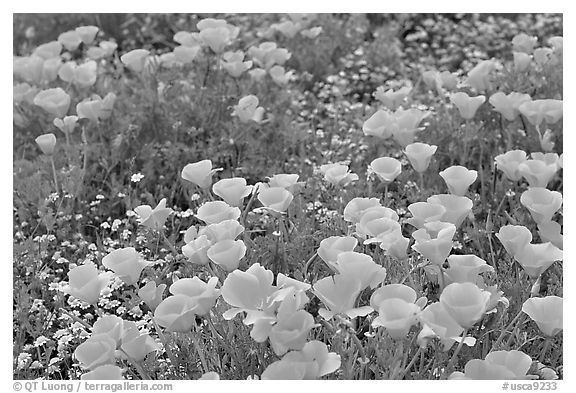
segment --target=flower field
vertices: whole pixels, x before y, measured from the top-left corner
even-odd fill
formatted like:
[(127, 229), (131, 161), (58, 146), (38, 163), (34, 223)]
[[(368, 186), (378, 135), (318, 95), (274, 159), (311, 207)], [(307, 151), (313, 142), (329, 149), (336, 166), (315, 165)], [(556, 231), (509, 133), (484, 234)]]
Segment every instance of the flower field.
[(13, 14), (13, 378), (57, 380), (338, 379), (375, 380), (563, 380), (563, 16), (549, 14)]

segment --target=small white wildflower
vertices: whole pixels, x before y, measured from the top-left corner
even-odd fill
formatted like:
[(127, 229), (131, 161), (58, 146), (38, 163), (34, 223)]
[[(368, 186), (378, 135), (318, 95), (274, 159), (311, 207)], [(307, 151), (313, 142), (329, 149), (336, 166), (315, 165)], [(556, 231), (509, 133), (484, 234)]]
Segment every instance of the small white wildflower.
[(194, 193), (191, 197), (191, 201), (196, 201), (200, 199), (200, 195), (198, 193)]
[(99, 194), (94, 197), (98, 200), (101, 200), (106, 198), (104, 197), (106, 196)]
[(140, 182), (141, 179), (145, 176), (140, 173), (136, 173), (138, 174), (133, 174), (131, 177), (131, 182), (136, 183)]
[(137, 216), (137, 214), (132, 210), (127, 210), (126, 212), (126, 216), (129, 217)]
[(17, 369), (22, 370), (20, 369), (24, 369), (27, 366), (31, 359), (31, 355), (29, 353), (23, 352), (18, 355), (18, 362)]
[(125, 194), (121, 192), (120, 191), (117, 195), (118, 198), (122, 198), (126, 197), (126, 194)]
[(111, 229), (113, 232), (118, 230), (118, 228), (122, 223), (122, 221), (118, 219), (115, 219), (112, 224), (112, 228)]
[(110, 225), (108, 222), (102, 222), (104, 223), (100, 224), (100, 227), (104, 229), (110, 229), (111, 226)]
[(42, 335), (35, 340), (34, 345), (36, 347), (40, 347), (47, 343), (49, 340), (49, 339)]

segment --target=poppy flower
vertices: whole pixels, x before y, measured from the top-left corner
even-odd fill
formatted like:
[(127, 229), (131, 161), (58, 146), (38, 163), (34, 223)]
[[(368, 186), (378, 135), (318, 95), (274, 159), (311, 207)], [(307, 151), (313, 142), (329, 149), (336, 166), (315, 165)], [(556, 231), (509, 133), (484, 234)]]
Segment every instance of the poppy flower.
[(82, 38), (78, 32), (74, 30), (72, 30), (62, 33), (58, 37), (58, 42), (60, 42), (67, 51), (75, 51), (82, 42)]
[(130, 321), (126, 321), (130, 326), (130, 328), (126, 329), (122, 338), (122, 343), (121, 348), (133, 361), (140, 362), (144, 360), (149, 353), (160, 350), (159, 346), (149, 334), (141, 334), (135, 323)]
[(154, 312), (154, 319), (159, 326), (163, 327), (169, 332), (190, 332), (196, 321), (195, 305), (192, 298), (186, 295), (174, 295), (166, 298), (157, 306)]
[(53, 41), (40, 45), (34, 50), (33, 55), (41, 58), (45, 60), (59, 57), (63, 47), (61, 43), (57, 41)]
[(140, 221), (140, 225), (142, 225), (151, 229), (158, 230), (162, 229), (167, 218), (173, 211), (171, 208), (166, 208), (166, 198), (163, 198), (154, 209), (148, 205), (141, 205), (135, 208), (134, 211), (139, 217)]
[(106, 315), (97, 319), (92, 328), (92, 336), (101, 335), (106, 335), (115, 341), (116, 347), (120, 346), (125, 329), (124, 326), (125, 321), (121, 318), (117, 316), (113, 315)]
[(551, 243), (547, 242), (546, 243), (536, 244), (527, 244), (514, 255), (514, 259), (522, 266), (525, 271), (532, 279), (536, 279), (555, 262), (563, 260), (563, 252)]
[(99, 30), (98, 26), (93, 26), (89, 25), (91, 26), (80, 26), (75, 29), (75, 32), (79, 35), (82, 42), (86, 45), (90, 45), (94, 41), (95, 37)]
[(484, 360), (478, 359), (473, 359), (467, 362), (464, 373), (460, 372), (453, 372), (449, 377), (450, 380), (460, 379), (461, 380), (519, 380), (532, 379), (527, 373), (532, 364), (532, 358), (520, 351), (513, 350), (509, 351), (495, 351), (488, 354)]
[(212, 184), (212, 176), (218, 171), (223, 169), (212, 169), (212, 164), (211, 160), (204, 160), (194, 163), (187, 164), (183, 169), (181, 173), (181, 177), (186, 180), (204, 189), (208, 189)]
[(417, 301), (417, 295), (414, 289), (406, 285), (402, 284), (389, 284), (380, 287), (373, 292), (370, 299), (370, 304), (374, 309), (378, 309), (378, 308), (383, 301), (389, 299), (401, 299), (409, 303), (416, 303), (420, 306), (424, 305), (426, 301), (426, 298), (422, 298)]
[(447, 279), (447, 283), (457, 282), (458, 283), (470, 282), (478, 285), (483, 281), (479, 274), (489, 272), (493, 272), (494, 268), (486, 263), (486, 261), (475, 255), (468, 254), (466, 255), (449, 255), (448, 260), (449, 268), (444, 271)]
[(517, 52), (521, 52), (525, 53), (530, 54), (532, 53), (537, 43), (538, 39), (536, 36), (530, 36), (525, 33), (519, 33), (513, 37), (512, 42), (513, 47), (513, 51)]
[(483, 92), (491, 89), (492, 84), (491, 81), (491, 74), (496, 68), (496, 62), (493, 60), (484, 60), (477, 64), (473, 69), (469, 71), (467, 76), (466, 83), (474, 89), (480, 92)]
[(230, 272), (238, 268), (240, 260), (246, 255), (246, 246), (242, 240), (235, 240), (226, 239), (218, 242), (210, 247), (207, 252), (207, 256), (211, 261), (220, 266), (226, 271)]
[(213, 372), (207, 372), (202, 375), (198, 380), (220, 380), (220, 377), (218, 373), (211, 371)]
[(283, 312), (283, 304), (279, 306), (277, 321), (271, 329), (269, 335), (269, 340), (274, 353), (279, 356), (283, 355), (289, 350), (300, 350), (304, 347), (308, 335), (311, 329), (316, 326), (313, 316), (305, 310), (293, 310), (293, 312)]
[(293, 195), (288, 191), (284, 188), (280, 187), (271, 187), (264, 189), (259, 189), (258, 194), (258, 199), (266, 209), (268, 209), (276, 213), (285, 213), (291, 203), (293, 199)]
[(360, 280), (355, 277), (338, 274), (338, 275), (326, 277), (316, 282), (313, 286), (313, 292), (322, 302), (326, 308), (320, 308), (318, 314), (328, 321), (336, 314), (344, 314), (351, 318), (359, 316), (365, 316), (373, 311), (372, 307), (364, 306), (356, 308), (355, 305), (356, 299), (363, 288)]
[(511, 350), (509, 351), (493, 351), (486, 355), (485, 360), (495, 365), (500, 365), (505, 366), (508, 370), (512, 371), (515, 377), (514, 379), (528, 379), (527, 373), (532, 365), (532, 359), (526, 354), (517, 350)]
[(54, 58), (48, 59), (43, 61), (42, 68), (42, 74), (41, 79), (45, 82), (50, 82), (54, 81), (58, 77), (58, 73), (61, 66), (62, 62), (60, 58)]
[(429, 165), (432, 157), (437, 150), (437, 146), (425, 144), (425, 143), (416, 142), (408, 145), (404, 148), (404, 153), (410, 162), (414, 170), (420, 173), (425, 172)]
[(234, 240), (244, 231), (244, 227), (236, 220), (225, 220), (218, 223), (209, 225), (200, 229), (198, 236), (205, 235), (210, 242), (216, 243), (222, 240)]
[(76, 67), (73, 72), (73, 83), (82, 88), (90, 87), (94, 85), (97, 79), (97, 63), (93, 59)]
[(363, 237), (369, 237), (364, 242), (364, 244), (370, 244), (377, 243), (381, 244), (384, 243), (384, 249), (399, 236), (401, 236), (401, 227), (398, 222), (388, 218), (383, 217), (381, 218), (376, 218), (366, 222), (361, 221), (357, 226), (357, 234)]
[(303, 26), (299, 23), (294, 22), (289, 20), (287, 20), (280, 23), (275, 23), (271, 25), (271, 28), (279, 32), (283, 35), (288, 38), (294, 38), (297, 33), (301, 30)]
[(235, 177), (234, 178), (222, 179), (215, 183), (212, 187), (214, 194), (220, 197), (230, 205), (238, 207), (242, 205), (244, 198), (250, 195), (253, 189), (252, 185), (247, 187), (245, 178)]
[(540, 100), (535, 100), (522, 103), (518, 108), (521, 114), (525, 116), (530, 123), (535, 126), (539, 126), (544, 121), (549, 124), (553, 124), (560, 120), (563, 116), (563, 101), (554, 99), (544, 99)]
[(482, 95), (471, 97), (467, 94), (463, 92), (458, 92), (450, 95), (450, 100), (457, 108), (462, 118), (468, 120), (472, 119), (475, 115), (478, 109), (485, 101), (486, 97)]
[(201, 49), (200, 46), (192, 47), (185, 46), (181, 45), (174, 48), (172, 52), (175, 60), (183, 64), (187, 64), (192, 62), (198, 55)]
[(409, 205), (408, 209), (413, 216), (405, 221), (418, 229), (422, 228), (424, 224), (429, 222), (440, 221), (446, 212), (446, 208), (439, 204), (435, 204), (427, 202), (417, 202)]
[(412, 248), (426, 258), (433, 264), (438, 265), (442, 265), (448, 256), (453, 246), (452, 239), (456, 231), (455, 225), (450, 223), (437, 221), (435, 222), (425, 223), (422, 228), (412, 233), (412, 236), (416, 241)]
[(102, 365), (95, 368), (92, 371), (82, 374), (80, 378), (82, 380), (123, 380), (122, 373), (122, 369), (116, 365), (106, 364), (107, 365)]
[(556, 164), (548, 164), (544, 161), (531, 159), (532, 160), (527, 160), (518, 165), (518, 171), (527, 181), (530, 187), (534, 187), (545, 188), (553, 178), (557, 171), (557, 167)]
[(543, 242), (551, 242), (555, 246), (562, 250), (563, 248), (563, 242), (562, 227), (559, 223), (552, 221), (540, 223), (538, 225), (538, 232)]
[(207, 314), (211, 308), (215, 305), (217, 299), (220, 295), (220, 290), (216, 289), (216, 285), (218, 284), (218, 277), (211, 277), (206, 283), (197, 277), (192, 278), (183, 278), (176, 281), (169, 288), (170, 293), (174, 295), (184, 295), (189, 297), (194, 308), (194, 313), (201, 316)]
[(391, 110), (395, 110), (399, 107), (409, 94), (413, 88), (410, 86), (405, 86), (395, 91), (393, 89), (385, 90), (383, 86), (379, 86), (372, 96), (378, 100), (386, 107)]
[(495, 111), (499, 112), (506, 120), (512, 121), (516, 119), (520, 113), (519, 110), (519, 106), (526, 102), (532, 101), (530, 95), (513, 92), (507, 95), (502, 92), (498, 92), (489, 97), (489, 103), (493, 106)]
[(304, 182), (298, 182), (299, 174), (277, 174), (271, 177), (267, 177), (269, 181), (268, 184), (270, 187), (280, 187), (284, 188), (293, 194), (295, 194), (300, 190), (298, 189), (306, 183)]
[(469, 186), (476, 181), (477, 177), (477, 171), (468, 169), (462, 166), (452, 166), (445, 169), (439, 173), (446, 183), (451, 194), (460, 196), (464, 196), (468, 191)]
[(65, 134), (69, 134), (73, 132), (77, 123), (78, 119), (78, 117), (73, 115), (71, 116), (67, 116), (62, 119), (56, 118), (53, 120), (53, 124)]
[(359, 279), (361, 291), (369, 286), (373, 289), (382, 283), (386, 277), (386, 269), (383, 267), (375, 263), (373, 259), (368, 255), (351, 251), (345, 251), (337, 255), (335, 267), (340, 274), (349, 278)]
[(224, 20), (220, 19), (207, 18), (198, 22), (196, 26), (200, 31), (198, 35), (203, 44), (208, 46), (214, 53), (221, 53), (227, 45), (231, 44), (234, 39), (239, 35), (239, 28), (229, 24)]
[(324, 179), (330, 183), (336, 186), (340, 186), (344, 187), (350, 183), (358, 180), (358, 175), (350, 172), (348, 166), (343, 164), (336, 163), (330, 164), (321, 165), (320, 172), (324, 175)]
[(514, 70), (517, 72), (522, 72), (526, 71), (529, 67), (532, 60), (532, 56), (526, 53), (522, 52), (513, 52), (513, 58)]
[(554, 64), (556, 59), (553, 55), (554, 52), (552, 48), (545, 47), (541, 47), (534, 50), (533, 56), (534, 62), (542, 67), (543, 67), (549, 64)]
[(416, 132), (420, 131), (419, 125), (423, 119), (429, 116), (432, 113), (415, 108), (411, 108), (406, 110), (399, 108), (394, 112), (394, 124), (392, 130), (392, 135), (395, 141), (404, 148), (408, 145), (414, 142)]
[(173, 40), (183, 46), (190, 47), (196, 47), (201, 45), (201, 41), (199, 37), (198, 32), (193, 32), (179, 31), (173, 36)]
[(534, 220), (537, 224), (544, 223), (550, 221), (555, 213), (561, 208), (563, 201), (562, 194), (556, 191), (551, 191), (542, 187), (533, 187), (522, 193), (520, 200), (521, 204), (529, 210)]
[(523, 226), (517, 225), (507, 225), (502, 227), (501, 227), (499, 231), (496, 236), (500, 241), (505, 248), (509, 255), (514, 256), (522, 249), (532, 241), (532, 235), (531, 231), (527, 228)]
[(227, 220), (237, 220), (240, 216), (241, 213), (239, 208), (235, 207), (232, 207), (223, 201), (213, 201), (209, 202), (206, 202), (200, 206), (197, 212), (196, 217), (201, 220), (209, 224), (215, 224)]
[(161, 284), (157, 286), (154, 281), (148, 281), (143, 287), (138, 290), (138, 295), (146, 304), (153, 312), (160, 303), (161, 303), (164, 290), (166, 289), (167, 284)]
[(87, 99), (83, 101), (78, 103), (76, 107), (76, 111), (79, 119), (86, 118), (95, 122), (98, 122), (102, 115), (103, 111), (103, 103), (102, 98), (98, 97), (94, 99)]
[(35, 105), (39, 106), (47, 112), (54, 115), (59, 118), (61, 118), (65, 116), (69, 108), (71, 99), (69, 95), (61, 88), (52, 88), (50, 89), (42, 90), (35, 96), (34, 101)]
[(359, 241), (355, 238), (350, 236), (332, 236), (322, 240), (319, 247), (317, 251), (319, 257), (325, 262), (329, 265), (334, 266), (337, 260), (338, 255), (343, 252), (348, 251), (353, 251), (357, 245)]
[(139, 253), (132, 247), (125, 247), (127, 248), (118, 249), (111, 252), (102, 259), (102, 264), (107, 268), (113, 271), (117, 275), (128, 285), (136, 284), (141, 274), (142, 270), (150, 264), (150, 262), (144, 261)]
[(19, 57), (14, 57), (13, 64), (13, 72), (15, 76), (17, 76), (25, 81), (36, 85), (42, 83), (42, 75), (43, 71), (44, 59), (38, 56), (34, 55), (33, 56)]
[(284, 85), (289, 82), (294, 72), (295, 71), (289, 71), (287, 72), (283, 66), (277, 65), (273, 65), (268, 71), (269, 74), (274, 82), (278, 85)]
[(365, 121), (362, 128), (363, 132), (366, 136), (375, 136), (382, 139), (386, 139), (392, 136), (394, 121), (393, 114), (386, 110), (379, 110), (370, 117), (370, 118)]
[(79, 362), (87, 369), (94, 369), (99, 366), (114, 363), (115, 359), (116, 342), (106, 334), (94, 334), (87, 340), (78, 346), (74, 352), (74, 355)]
[(527, 158), (526, 152), (522, 150), (514, 150), (508, 151), (506, 153), (498, 155), (495, 158), (496, 168), (503, 172), (506, 178), (512, 181), (517, 181), (521, 179), (522, 175), (519, 169), (520, 164), (525, 162)]
[(371, 162), (369, 166), (369, 170), (376, 174), (381, 181), (385, 184), (388, 184), (395, 180), (395, 178), (399, 176), (401, 172), (401, 163), (397, 159), (390, 157), (382, 157), (376, 159)]
[[(439, 338), (444, 352), (448, 351), (456, 342), (460, 342), (462, 333), (464, 329), (446, 310), (440, 302), (435, 302), (425, 307), (419, 315), (419, 319), (423, 326), (422, 330), (418, 336), (418, 341), (421, 347), (425, 347), (428, 343), (430, 339), (435, 337)], [(464, 343), (472, 347), (476, 341), (473, 337), (466, 337)]]
[(461, 196), (449, 194), (440, 194), (431, 196), (427, 200), (427, 202), (443, 206), (446, 210), (440, 221), (446, 222), (454, 224), (458, 228), (460, 226), (471, 211), (473, 206), (472, 200), (464, 196)]
[(553, 337), (563, 330), (563, 298), (556, 296), (547, 296), (542, 298), (532, 297), (527, 300), (523, 303), (522, 310), (525, 313), (537, 324), (542, 333), (549, 337)]
[(413, 303), (411, 303), (399, 298), (384, 299), (379, 303), (378, 312), (378, 316), (373, 321), (371, 326), (376, 327), (380, 326), (384, 327), (393, 340), (401, 340), (405, 338), (412, 326), (418, 323), (418, 316), (421, 310), (420, 307)]
[(300, 33), (303, 36), (307, 38), (313, 39), (319, 36), (323, 29), (321, 26), (317, 26), (309, 29), (301, 30)]
[(253, 58), (254, 62), (260, 66), (265, 69), (269, 69), (275, 65), (282, 65), (291, 57), (291, 53), (287, 49), (283, 48), (278, 48), (276, 42), (262, 42), (258, 47), (253, 46), (248, 49), (248, 54)]
[(56, 143), (57, 142), (56, 137), (53, 133), (47, 133), (49, 134), (45, 134), (38, 136), (35, 140), (35, 141), (44, 154), (48, 155), (52, 155), (53, 154)]
[[(359, 221), (355, 227), (357, 235), (363, 238), (371, 238), (380, 237), (377, 235), (384, 233), (384, 232), (389, 233), (400, 229), (400, 226), (398, 222), (398, 214), (393, 210), (383, 206), (377, 206), (365, 210), (361, 216)], [(373, 243), (374, 241), (365, 242), (365, 244)], [(381, 242), (384, 239), (380, 239)]]
[(251, 121), (251, 120), (259, 124), (262, 120), (264, 112), (264, 108), (258, 106), (259, 102), (258, 98), (254, 95), (247, 95), (249, 96), (242, 97), (234, 108), (232, 116), (237, 116), (241, 122), (245, 123)]
[(349, 201), (345, 207), (343, 212), (344, 220), (353, 224), (358, 224), (364, 212), (370, 208), (375, 207), (381, 206), (379, 198), (366, 198), (356, 197)]
[(453, 283), (446, 286), (440, 296), (440, 302), (446, 310), (463, 328), (468, 329), (481, 319), (484, 314), (485, 314), (490, 297), (489, 293), (480, 289), (476, 284), (467, 282), (465, 283)]
[(98, 302), (102, 289), (107, 286), (111, 278), (111, 272), (99, 273), (95, 265), (91, 263), (75, 267), (68, 272), (69, 282), (68, 286), (64, 288), (64, 292), (90, 304), (95, 304)]
[(141, 49), (135, 49), (124, 54), (120, 58), (121, 62), (127, 67), (131, 70), (138, 73), (143, 71), (146, 63), (146, 60), (150, 54), (149, 50)]
[(253, 62), (249, 60), (247, 61), (243, 61), (245, 55), (243, 51), (239, 50), (234, 52), (227, 52), (222, 55), (221, 66), (227, 71), (229, 75), (235, 78), (239, 77), (246, 71), (252, 67)]

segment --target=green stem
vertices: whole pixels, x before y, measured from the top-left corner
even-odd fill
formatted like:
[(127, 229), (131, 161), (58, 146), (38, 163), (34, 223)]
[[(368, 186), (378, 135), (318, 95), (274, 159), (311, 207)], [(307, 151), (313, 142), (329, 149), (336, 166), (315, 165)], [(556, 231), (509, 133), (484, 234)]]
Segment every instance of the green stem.
[(56, 193), (59, 194), (60, 194), (59, 189), (56, 170), (54, 160), (52, 155), (50, 155), (50, 160), (52, 171), (55, 187)]
[(422, 347), (419, 347), (417, 351), (409, 363), (402, 372), (398, 375), (398, 379), (403, 379), (405, 375), (411, 368), (415, 363), (417, 359), (420, 355), (422, 352)]
[(150, 376), (149, 376), (140, 363), (135, 360), (130, 356), (121, 348), (120, 349), (120, 350), (127, 358), (130, 362), (136, 369), (140, 375), (143, 380), (151, 380)]
[(163, 346), (170, 361), (174, 368), (177, 369), (179, 364), (170, 347), (167, 342), (166, 338), (161, 329), (157, 324), (153, 316), (152, 316), (151, 320)]
[(504, 336), (516, 323), (521, 316), (523, 312), (521, 309), (516, 316), (513, 319), (501, 332), (495, 343), (494, 343), (492, 347), (497, 350), (504, 337)]
[(468, 331), (468, 329), (464, 329), (463, 334), (462, 332), (462, 337), (445, 370), (446, 374), (447, 373), (451, 371), (453, 367), (458, 355), (462, 348)]

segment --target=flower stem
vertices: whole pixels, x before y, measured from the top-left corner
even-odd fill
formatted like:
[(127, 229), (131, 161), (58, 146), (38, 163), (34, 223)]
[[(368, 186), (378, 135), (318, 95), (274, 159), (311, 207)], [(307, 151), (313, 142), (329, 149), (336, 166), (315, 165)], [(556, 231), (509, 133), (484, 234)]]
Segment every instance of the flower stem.
[(518, 320), (522, 314), (522, 310), (519, 311), (519, 312), (508, 325), (501, 332), (495, 343), (494, 343), (492, 347), (497, 350), (504, 337), (505, 333), (509, 331), (512, 327)]
[(149, 376), (140, 363), (135, 360), (130, 356), (121, 348), (120, 349), (120, 350), (127, 358), (130, 362), (136, 369), (140, 375), (143, 380), (151, 380), (150, 376)]
[(54, 156), (50, 155), (50, 159), (52, 171), (55, 187), (56, 193), (59, 194), (60, 194), (59, 189), (56, 170), (53, 157)]
[(179, 364), (170, 347), (167, 342), (166, 338), (161, 329), (157, 324), (154, 318), (152, 316), (151, 320), (157, 333), (169, 359), (174, 368), (177, 369)]
[(398, 379), (402, 380), (405, 375), (411, 368), (415, 363), (417, 359), (420, 355), (422, 352), (422, 347), (419, 347), (417, 351), (409, 363), (402, 372), (398, 375)]
[(468, 333), (468, 329), (464, 329), (461, 339), (447, 366), (445, 370), (445, 374), (451, 371), (452, 367), (453, 367), (458, 355), (462, 348), (467, 334)]

